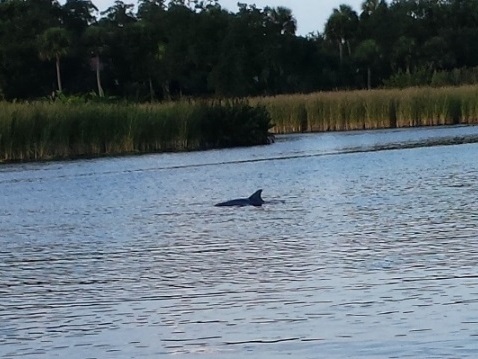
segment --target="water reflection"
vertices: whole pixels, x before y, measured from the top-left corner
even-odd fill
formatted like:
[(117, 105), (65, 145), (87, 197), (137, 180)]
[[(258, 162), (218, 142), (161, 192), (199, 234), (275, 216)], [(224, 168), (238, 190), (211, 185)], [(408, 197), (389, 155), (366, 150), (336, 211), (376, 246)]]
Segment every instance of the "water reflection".
[[(0, 210), (0, 353), (2, 358), (116, 358), (178, 356), (186, 358), (218, 356), (232, 358), (328, 357), (402, 357), (475, 357), (478, 332), (477, 219), (478, 165), (476, 161), (477, 144), (419, 147), (408, 143), (434, 143), (437, 139), (475, 136), (476, 127), (295, 136), (281, 138), (276, 145), (256, 148), (43, 164), (0, 166), (0, 196), (4, 204)], [(223, 199), (240, 197), (262, 187), (264, 200), (285, 200), (262, 208), (217, 208), (212, 205)], [(374, 151), (378, 145), (384, 148), (395, 143), (395, 150)]]

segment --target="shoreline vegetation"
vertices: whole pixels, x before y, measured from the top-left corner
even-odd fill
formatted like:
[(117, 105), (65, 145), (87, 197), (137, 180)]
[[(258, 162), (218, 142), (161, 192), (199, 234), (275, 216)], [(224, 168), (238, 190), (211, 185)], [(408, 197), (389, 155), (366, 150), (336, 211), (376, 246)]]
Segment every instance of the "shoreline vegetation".
[(141, 104), (126, 104), (88, 103), (84, 104), (55, 102), (11, 103), (0, 103), (0, 162), (13, 162), (55, 160), (161, 152), (185, 151), (268, 144), (275, 138), (269, 131), (272, 126), (268, 112), (261, 106), (253, 107), (242, 101), (196, 101), (147, 105)]
[(267, 144), (273, 142), (273, 134), (379, 129), (462, 124), (478, 124), (478, 85), (457, 87), (366, 90), (325, 92), (303, 95), (284, 95), (272, 97), (258, 97), (241, 100), (182, 101), (173, 103), (143, 104), (118, 103), (114, 104), (90, 102), (86, 103), (50, 102), (14, 103), (0, 102), (0, 163), (51, 160), (175, 151), (186, 151)]
[(422, 87), (402, 89), (388, 89), (323, 92), (301, 95), (283, 95), (274, 97), (254, 98), (250, 100), (251, 105), (264, 106), (268, 111), (275, 126), (272, 131), (277, 134), (304, 132), (317, 132), (359, 130), (464, 124), (478, 124), (478, 86), (474, 85), (467, 86), (434, 88), (430, 87)]

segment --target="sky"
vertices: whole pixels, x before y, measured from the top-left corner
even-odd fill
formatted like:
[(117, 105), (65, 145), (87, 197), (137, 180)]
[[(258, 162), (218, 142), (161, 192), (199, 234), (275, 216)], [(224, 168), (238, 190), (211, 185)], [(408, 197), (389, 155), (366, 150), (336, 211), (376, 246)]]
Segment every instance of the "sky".
[[(219, 0), (220, 5), (224, 8), (233, 12), (237, 12), (237, 2), (250, 4), (254, 4), (259, 8), (264, 8), (265, 6), (274, 7), (280, 6), (290, 8), (297, 21), (297, 34), (304, 36), (312, 32), (323, 32), (324, 26), (333, 9), (338, 7), (341, 4), (346, 4), (351, 6), (358, 14), (360, 11), (360, 7), (363, 0), (344, 0), (340, 1), (326, 0), (258, 0), (252, 1), (242, 0)], [(115, 0), (92, 0), (101, 12), (111, 6)], [(122, 0), (126, 3), (134, 3), (136, 6), (136, 0)]]
[(255, 4), (258, 8), (263, 8), (267, 6), (272, 7), (282, 6), (291, 9), (293, 15), (297, 21), (297, 35), (306, 35), (312, 32), (323, 32), (325, 23), (331, 14), (334, 8), (338, 8), (340, 4), (346, 4), (351, 6), (358, 13), (360, 12), (360, 8), (363, 0), (344, 0), (340, 1), (326, 0), (263, 0), (249, 1), (227, 0), (218, 0), (222, 7), (230, 11), (237, 12), (237, 2), (251, 4)]

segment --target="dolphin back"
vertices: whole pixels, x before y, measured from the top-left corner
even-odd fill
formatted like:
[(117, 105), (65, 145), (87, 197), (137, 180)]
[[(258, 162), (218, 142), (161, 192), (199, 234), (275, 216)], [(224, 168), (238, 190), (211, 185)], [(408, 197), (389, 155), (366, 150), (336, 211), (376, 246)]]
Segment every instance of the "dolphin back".
[(215, 204), (215, 206), (241, 206), (239, 207), (251, 205), (254, 206), (260, 206), (264, 203), (265, 203), (261, 197), (262, 189), (259, 189), (253, 194), (248, 198), (242, 198), (230, 200), (228, 201)]
[(215, 204), (216, 207), (232, 206), (236, 206), (240, 207), (250, 205), (249, 199), (235, 199)]

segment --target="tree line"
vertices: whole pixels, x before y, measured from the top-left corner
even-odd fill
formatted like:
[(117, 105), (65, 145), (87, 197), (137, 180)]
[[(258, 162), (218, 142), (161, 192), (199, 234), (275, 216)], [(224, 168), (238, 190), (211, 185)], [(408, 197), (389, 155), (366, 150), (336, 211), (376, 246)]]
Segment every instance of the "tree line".
[(366, 0), (358, 13), (347, 5), (339, 5), (330, 15), (323, 30), (303, 36), (296, 35), (296, 21), (291, 11), (283, 7), (259, 7), (239, 3), (237, 12), (226, 11), (216, 0), (140, 0), (136, 6), (118, 0), (101, 14), (91, 0), (68, 0), (62, 5), (55, 0), (0, 0), (0, 97), (8, 100), (39, 98), (60, 92), (68, 94), (88, 94), (99, 97), (107, 96), (136, 101), (150, 101), (188, 97), (244, 97), (328, 90), (421, 85), (461, 84), (478, 81), (478, 0)]

